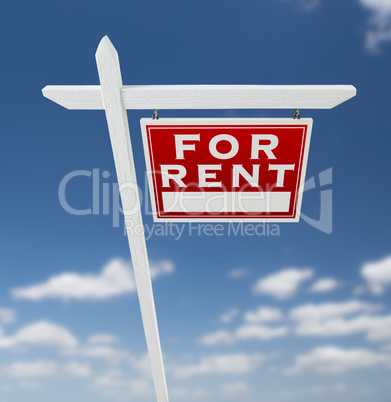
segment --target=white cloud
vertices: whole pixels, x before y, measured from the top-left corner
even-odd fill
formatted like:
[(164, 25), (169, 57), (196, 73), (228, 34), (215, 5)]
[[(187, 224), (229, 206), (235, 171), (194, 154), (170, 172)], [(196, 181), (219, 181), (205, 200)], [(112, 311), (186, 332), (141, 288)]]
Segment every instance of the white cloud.
[(304, 371), (323, 373), (340, 373), (355, 369), (372, 367), (380, 365), (390, 367), (391, 363), (391, 356), (377, 353), (364, 349), (350, 349), (346, 350), (332, 346), (327, 346), (323, 347), (317, 348), (310, 352), (296, 357), (294, 365), (286, 371), (288, 373), (292, 374)]
[[(15, 289), (11, 291), (12, 296), (17, 299), (38, 300), (49, 298), (67, 300), (73, 299), (80, 300), (100, 300), (129, 293), (136, 292), (136, 286), (130, 263), (117, 258), (110, 261), (102, 270), (99, 275), (91, 274), (65, 273), (49, 278), (46, 282), (34, 285), (24, 288)], [(170, 261), (163, 260), (150, 264), (151, 277), (156, 278), (159, 276), (172, 273), (174, 269), (173, 265)]]
[(205, 398), (207, 394), (205, 390), (203, 389), (199, 389), (179, 388), (171, 388), (169, 394), (170, 392), (170, 397), (180, 400), (199, 399), (205, 399)]
[(34, 390), (32, 391), (40, 390), (43, 388), (41, 384), (35, 381), (25, 380), (23, 380), (18, 383), (19, 387), (23, 389)]
[(330, 292), (338, 288), (340, 285), (339, 281), (333, 278), (322, 278), (318, 280), (310, 287), (310, 292), (317, 293), (323, 293)]
[(89, 346), (77, 348), (67, 351), (66, 352), (67, 355), (78, 356), (86, 358), (99, 359), (105, 360), (112, 364), (116, 364), (125, 359), (129, 358), (129, 353), (124, 350), (116, 349), (109, 345), (99, 345), (95, 346)]
[(359, 0), (362, 5), (370, 9), (385, 13), (391, 11), (391, 1), (389, 0)]
[(5, 384), (0, 384), (0, 392), (5, 393), (11, 392), (13, 391), (13, 387), (9, 386), (11, 385)]
[(39, 322), (23, 328), (16, 333), (15, 338), (18, 343), (35, 345), (52, 346), (62, 348), (74, 347), (78, 344), (78, 340), (64, 327), (44, 321)]
[(228, 274), (229, 278), (236, 279), (247, 277), (250, 275), (250, 271), (246, 268), (238, 268), (230, 270)]
[(262, 355), (258, 354), (229, 354), (225, 355), (215, 355), (202, 358), (198, 363), (186, 365), (172, 365), (167, 367), (173, 374), (176, 378), (188, 378), (200, 375), (211, 375), (215, 374), (222, 375), (236, 375), (245, 374), (255, 370), (264, 359)]
[(123, 380), (121, 380), (111, 377), (103, 375), (95, 379), (93, 383), (92, 382), (92, 387), (102, 387), (106, 388), (107, 387), (112, 388), (110, 387), (116, 388), (123, 387), (125, 384)]
[(381, 309), (382, 305), (353, 300), (345, 302), (316, 304), (307, 304), (292, 309), (289, 314), (290, 318), (297, 321), (318, 321), (330, 318), (349, 315), (357, 313), (369, 313), (377, 311)]
[(73, 348), (77, 346), (78, 342), (77, 338), (67, 329), (65, 327), (45, 321), (41, 321), (27, 326), (19, 330), (11, 337), (4, 337), (0, 336), (0, 348), (14, 348), (19, 346), (28, 345), (49, 346), (64, 349)]
[[(358, 0), (358, 2), (362, 7), (368, 11), (370, 15), (367, 24), (365, 48), (372, 53), (379, 52), (381, 43), (390, 42), (391, 40), (391, 0)], [(321, 4), (321, 0), (295, 0), (294, 3), (300, 6), (304, 11), (311, 11), (317, 8)]]
[[(113, 342), (116, 338), (108, 334), (99, 334), (89, 338), (90, 343), (85, 346), (80, 346), (78, 340), (69, 330), (62, 326), (45, 321), (41, 321), (22, 328), (16, 332), (13, 336), (5, 337), (0, 334), (0, 349), (17, 349), (29, 345), (51, 347), (55, 347), (60, 349), (63, 355), (92, 359), (99, 359), (104, 360), (112, 364), (116, 364), (123, 360), (128, 359), (130, 355), (126, 350), (116, 349), (109, 342)], [(76, 374), (77, 367), (73, 364), (72, 366), (68, 366), (67, 371), (74, 369)], [(85, 367), (79, 366), (80, 370), (86, 370)]]
[(376, 391), (373, 387), (369, 386), (366, 384), (360, 384), (357, 389), (357, 394), (361, 396), (364, 395), (372, 395), (376, 393)]
[(123, 373), (119, 370), (109, 370), (100, 376), (94, 379), (92, 386), (94, 388), (120, 388), (125, 387), (126, 383), (123, 378)]
[(4, 324), (12, 323), (14, 322), (16, 318), (16, 314), (14, 310), (7, 308), (0, 308), (0, 322)]
[(131, 271), (130, 264), (119, 259), (114, 259), (107, 264), (99, 275), (88, 274), (84, 275), (73, 273), (64, 273), (53, 277), (44, 283), (31, 286), (26, 288), (16, 289), (12, 291), (12, 296), (18, 299), (40, 300), (46, 298), (59, 298), (64, 300), (75, 299), (103, 299), (135, 291), (135, 283)]
[(87, 341), (87, 343), (94, 345), (97, 344), (111, 344), (116, 343), (118, 342), (118, 338), (113, 335), (109, 334), (97, 334), (90, 336)]
[(261, 279), (254, 285), (254, 293), (259, 294), (267, 294), (281, 300), (289, 298), (295, 295), (299, 288), (301, 283), (312, 278), (314, 274), (313, 269), (304, 269), (288, 268)]
[(346, 384), (342, 383), (338, 383), (338, 384), (333, 385), (331, 389), (335, 392), (343, 392), (347, 390), (347, 388)]
[[(372, 53), (380, 51), (380, 44), (391, 41), (391, 0), (358, 0), (359, 4), (370, 13), (370, 15), (367, 23), (366, 40), (365, 46), (368, 51)], [(320, 0), (297, 0), (298, 3), (304, 11), (312, 11), (320, 5)]]
[(205, 335), (199, 339), (199, 343), (203, 345), (209, 346), (213, 346), (217, 345), (226, 344), (226, 345), (231, 344), (235, 341), (235, 337), (228, 331), (224, 330), (220, 330), (222, 331), (218, 331), (210, 333)]
[(0, 370), (3, 373), (11, 377), (21, 378), (30, 377), (49, 377), (54, 376), (57, 374), (59, 366), (56, 362), (50, 361), (22, 362), (18, 361), (7, 365), (2, 366)]
[(267, 341), (272, 339), (286, 336), (289, 332), (289, 328), (284, 326), (276, 327), (269, 327), (261, 325), (243, 325), (234, 332), (223, 330), (210, 333), (205, 335), (199, 339), (199, 343), (206, 346), (227, 345), (232, 344), (237, 341), (255, 340), (262, 341)]
[(152, 382), (145, 379), (140, 379), (136, 380), (131, 380), (129, 383), (130, 390), (133, 395), (143, 396), (152, 395), (154, 392), (153, 384)]
[(303, 336), (316, 336), (320, 337), (343, 336), (359, 333), (365, 333), (368, 340), (375, 342), (391, 341), (391, 315), (387, 316), (377, 316), (373, 317), (364, 315), (352, 319), (336, 318), (323, 321), (313, 321), (303, 322), (298, 325), (296, 329), (296, 334)]
[(0, 350), (3, 349), (15, 349), (17, 345), (14, 339), (10, 337), (6, 337), (4, 336), (2, 331), (0, 327)]
[(297, 321), (297, 325), (295, 329), (295, 333), (300, 336), (316, 336), (320, 337), (345, 336), (360, 333), (364, 333), (369, 341), (379, 342), (391, 340), (391, 316), (376, 316), (368, 315), (368, 313), (373, 313), (381, 309), (382, 305), (351, 300), (346, 302), (337, 303), (309, 304), (291, 309), (290, 316), (291, 319)]
[(280, 327), (269, 327), (258, 325), (248, 325), (240, 327), (236, 332), (234, 336), (238, 339), (243, 340), (248, 340), (252, 339), (262, 341), (266, 341), (272, 339), (281, 337), (285, 337), (289, 332), (289, 328), (284, 326)]
[(391, 285), (391, 255), (379, 261), (371, 262), (364, 264), (361, 270), (361, 274), (368, 284), (369, 288), (373, 294), (380, 295), (384, 294), (387, 287)]
[(250, 323), (254, 323), (269, 322), (279, 321), (283, 320), (284, 316), (280, 309), (275, 308), (263, 307), (259, 307), (256, 311), (252, 311), (245, 313), (244, 318), (245, 321)]
[(220, 316), (220, 321), (224, 323), (231, 323), (235, 317), (239, 314), (239, 310), (235, 309), (232, 309), (228, 311)]
[(63, 370), (70, 375), (74, 377), (88, 377), (92, 375), (91, 366), (87, 363), (74, 362), (70, 362), (65, 365), (64, 364)]
[(232, 382), (228, 383), (222, 384), (221, 389), (222, 394), (229, 396), (233, 395), (234, 394), (238, 394), (240, 395), (248, 391), (249, 389), (248, 385), (244, 382)]
[(148, 354), (145, 354), (140, 357), (130, 356), (129, 361), (131, 365), (135, 368), (142, 374), (147, 377), (151, 377), (151, 369), (150, 362)]
[(391, 0), (359, 0), (359, 3), (371, 13), (371, 15), (368, 23), (368, 27), (366, 35), (366, 47), (369, 51), (374, 52), (380, 51), (379, 50), (381, 43), (391, 41)]
[(150, 270), (151, 278), (154, 279), (160, 276), (169, 274), (173, 273), (175, 269), (174, 265), (171, 261), (167, 260), (159, 260), (157, 261), (151, 261), (150, 264)]
[(119, 391), (121, 394), (111, 393), (105, 394), (111, 396), (115, 395), (119, 396), (124, 394), (124, 391), (128, 390), (132, 394), (138, 396), (145, 396), (154, 394), (154, 389), (152, 381), (149, 379), (135, 379), (129, 380), (125, 379), (122, 371), (118, 370), (110, 370), (105, 373), (94, 380), (92, 384), (91, 383), (92, 388), (96, 388), (100, 391)]
[(312, 399), (317, 399), (316, 396), (321, 395), (328, 393), (329, 395), (329, 399), (335, 398), (335, 395), (329, 393), (339, 393), (343, 392), (347, 390), (347, 386), (343, 383), (337, 383), (337, 384), (326, 386), (328, 387), (322, 386), (312, 386), (302, 387), (294, 389), (286, 389), (284, 386), (284, 390), (281, 392), (281, 396), (292, 399), (293, 398), (301, 401), (304, 397)]

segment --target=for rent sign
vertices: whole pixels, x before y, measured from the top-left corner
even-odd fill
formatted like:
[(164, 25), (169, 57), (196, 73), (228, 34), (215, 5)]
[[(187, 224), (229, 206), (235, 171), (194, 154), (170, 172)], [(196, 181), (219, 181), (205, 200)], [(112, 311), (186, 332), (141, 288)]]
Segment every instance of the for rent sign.
[(232, 220), (294, 222), (299, 221), (301, 202), (313, 119), (158, 119), (141, 119), (141, 123), (153, 212), (155, 220), (182, 221), (228, 221)]

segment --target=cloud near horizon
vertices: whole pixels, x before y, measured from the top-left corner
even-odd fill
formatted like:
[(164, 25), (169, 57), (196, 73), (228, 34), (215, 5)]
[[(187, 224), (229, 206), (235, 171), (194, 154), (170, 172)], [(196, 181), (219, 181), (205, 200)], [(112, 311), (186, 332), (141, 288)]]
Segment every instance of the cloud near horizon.
[(326, 293), (335, 290), (341, 286), (340, 282), (333, 278), (321, 278), (315, 282), (311, 287), (309, 290), (312, 293)]
[(75, 361), (70, 361), (64, 364), (61, 364), (56, 361), (40, 360), (35, 361), (15, 361), (11, 363), (0, 366), (0, 373), (9, 377), (16, 378), (28, 378), (51, 377), (61, 374), (66, 374), (72, 377), (90, 377), (92, 373), (90, 365), (87, 363), (82, 363)]
[(13, 349), (29, 345), (56, 347), (54, 348), (64, 349), (75, 348), (78, 344), (78, 340), (66, 327), (46, 321), (41, 321), (26, 326), (20, 329), (12, 336), (8, 337), (4, 336), (0, 333), (0, 349)]
[(262, 342), (271, 340), (277, 338), (284, 337), (289, 334), (289, 326), (282, 326), (274, 327), (262, 325), (243, 325), (238, 327), (235, 331), (220, 330), (203, 335), (197, 342), (205, 346), (230, 345), (235, 343), (238, 341), (246, 341), (253, 340)]
[(255, 323), (270, 322), (280, 321), (284, 319), (284, 316), (281, 310), (277, 308), (264, 307), (260, 307), (254, 311), (249, 311), (244, 314), (244, 321), (251, 323)]
[[(46, 299), (60, 299), (65, 301), (72, 300), (104, 300), (113, 297), (136, 292), (136, 286), (130, 262), (117, 258), (109, 261), (103, 268), (99, 274), (82, 274), (70, 272), (57, 275), (50, 278), (45, 282), (26, 287), (11, 290), (11, 294), (14, 299), (19, 299), (32, 300), (36, 301)], [(167, 260), (162, 260), (150, 263), (150, 269), (152, 280), (160, 276), (170, 274), (174, 272), (174, 266), (172, 262)]]
[(167, 366), (168, 371), (172, 373), (174, 377), (184, 379), (201, 375), (225, 375), (244, 374), (255, 370), (265, 359), (265, 357), (259, 354), (252, 354), (236, 353), (238, 354), (216, 355), (201, 358), (199, 362), (197, 363), (185, 365), (178, 364)]
[(291, 298), (296, 294), (303, 282), (313, 278), (314, 274), (313, 269), (308, 269), (288, 268), (265, 277), (257, 281), (253, 288), (254, 294), (266, 294), (280, 300)]
[(13, 323), (16, 319), (16, 314), (14, 310), (9, 308), (1, 308), (0, 306), (0, 323), (4, 324), (8, 324)]
[(294, 331), (297, 336), (306, 337), (321, 337), (321, 338), (346, 336), (363, 333), (369, 342), (384, 342), (391, 341), (391, 315), (372, 315), (382, 309), (383, 305), (353, 300), (344, 302), (316, 304), (308, 304), (296, 307), (291, 310), (289, 315), (291, 320), (296, 321)]
[(391, 255), (380, 260), (372, 262), (365, 263), (362, 267), (361, 272), (362, 277), (365, 279), (371, 292), (376, 295), (383, 295), (386, 291), (387, 287), (391, 286)]
[(296, 374), (305, 371), (315, 372), (321, 374), (330, 373), (337, 374), (356, 369), (373, 367), (381, 365), (382, 366), (391, 367), (391, 355), (380, 354), (366, 349), (345, 349), (333, 346), (324, 346), (322, 347), (316, 348), (308, 353), (297, 356), (293, 366), (286, 370), (286, 374)]
[(341, 302), (331, 302), (316, 304), (304, 304), (291, 308), (286, 316), (279, 308), (261, 307), (255, 310), (244, 313), (243, 318), (244, 323), (233, 330), (222, 329), (207, 333), (198, 339), (198, 343), (205, 346), (231, 345), (241, 341), (258, 341), (263, 342), (278, 338), (286, 337), (291, 334), (301, 337), (315, 337), (322, 338), (347, 336), (357, 334), (364, 334), (368, 342), (386, 342), (391, 341), (391, 315), (382, 315), (374, 314), (383, 309), (383, 305), (355, 300), (349, 300)]

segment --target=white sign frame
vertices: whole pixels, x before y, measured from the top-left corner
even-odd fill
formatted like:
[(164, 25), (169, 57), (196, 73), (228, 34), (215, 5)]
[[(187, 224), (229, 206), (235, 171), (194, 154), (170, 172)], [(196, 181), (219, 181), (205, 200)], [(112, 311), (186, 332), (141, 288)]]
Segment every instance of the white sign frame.
[[(149, 189), (151, 200), (152, 214), (155, 222), (168, 222), (172, 221), (179, 222), (203, 222), (216, 223), (237, 222), (241, 221), (246, 222), (274, 222), (278, 223), (293, 222), (299, 222), (307, 164), (313, 124), (313, 119), (309, 118), (296, 119), (288, 118), (172, 118), (156, 119), (142, 118), (140, 121), (148, 179)], [(267, 217), (258, 218), (250, 217), (232, 217), (220, 218), (188, 217), (167, 219), (159, 217), (156, 207), (155, 186), (153, 182), (150, 149), (148, 142), (146, 126), (161, 126), (165, 125), (174, 126), (190, 125), (194, 126), (217, 125), (225, 125), (269, 125), (273, 126), (284, 125), (303, 125), (307, 126), (307, 133), (305, 142), (303, 146), (302, 164), (301, 171), (298, 175), (301, 181), (297, 183), (297, 199), (294, 217), (275, 218)]]
[[(96, 58), (100, 81), (100, 85), (72, 86), (46, 86), (42, 91), (45, 97), (68, 109), (79, 110), (105, 110), (116, 169), (121, 198), (124, 209), (125, 222), (130, 222), (135, 226), (142, 225), (142, 218), (138, 191), (129, 192), (129, 186), (137, 189), (137, 183), (126, 109), (146, 109), (150, 110), (161, 109), (331, 109), (355, 96), (357, 90), (351, 85), (205, 85), (141, 85), (123, 86), (118, 54), (107, 35), (101, 41), (96, 52)], [(169, 402), (151, 280), (145, 237), (144, 233), (133, 233), (127, 232), (136, 284), (156, 395), (158, 402)]]

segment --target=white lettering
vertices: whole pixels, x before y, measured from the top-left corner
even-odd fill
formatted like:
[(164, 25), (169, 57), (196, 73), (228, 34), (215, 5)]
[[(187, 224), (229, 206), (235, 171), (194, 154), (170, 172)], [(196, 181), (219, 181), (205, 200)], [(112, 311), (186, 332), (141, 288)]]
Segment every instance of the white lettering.
[(202, 187), (221, 187), (223, 183), (219, 182), (208, 182), (205, 180), (210, 179), (216, 179), (216, 173), (209, 173), (206, 171), (211, 170), (220, 170), (221, 172), (222, 166), (220, 165), (198, 165), (199, 179), (199, 186)]
[[(251, 159), (259, 159), (259, 151), (263, 150), (269, 159), (276, 159), (276, 156), (271, 151), (277, 147), (279, 142), (278, 137), (274, 135), (264, 134), (252, 134), (252, 142)], [(270, 141), (268, 144), (260, 144), (260, 141), (264, 140)]]
[[(209, 148), (211, 155), (218, 159), (224, 160), (233, 158), (237, 153), (239, 149), (239, 144), (237, 140), (233, 136), (225, 134), (221, 134), (214, 137), (213, 137), (209, 144)], [(228, 141), (231, 145), (231, 150), (227, 153), (224, 154), (217, 151), (217, 144), (221, 141)]]
[(189, 141), (191, 140), (196, 141), (200, 141), (200, 134), (189, 135), (185, 135), (179, 134), (178, 135), (174, 135), (175, 139), (176, 157), (176, 159), (185, 159), (184, 156), (184, 151), (187, 150), (195, 151), (195, 144), (184, 144), (184, 141)]
[(258, 186), (259, 176), (260, 165), (253, 165), (252, 170), (252, 175), (249, 174), (243, 167), (243, 165), (233, 165), (233, 187), (239, 187), (239, 175), (241, 175), (252, 187), (256, 187)]
[[(179, 186), (180, 187), (187, 187), (181, 179), (185, 178), (186, 173), (186, 169), (184, 166), (178, 165), (161, 165), (161, 170), (163, 187), (170, 187), (170, 180), (174, 180)], [(169, 171), (173, 171), (171, 170), (177, 171), (177, 173), (169, 173)]]
[(286, 171), (293, 171), (295, 167), (295, 164), (291, 165), (269, 165), (269, 171), (274, 171), (275, 169), (278, 173), (277, 174), (277, 180), (276, 187), (284, 187), (285, 170)]

